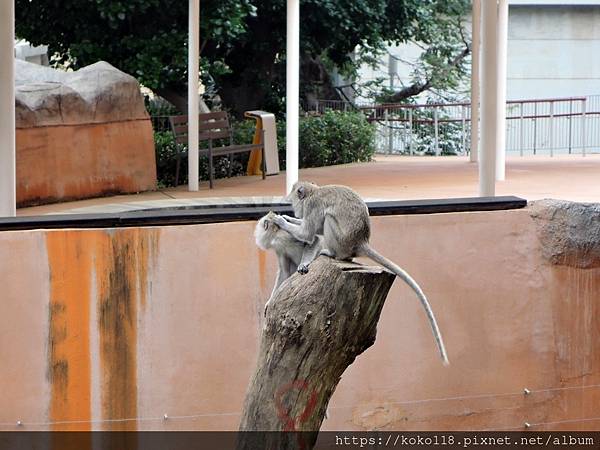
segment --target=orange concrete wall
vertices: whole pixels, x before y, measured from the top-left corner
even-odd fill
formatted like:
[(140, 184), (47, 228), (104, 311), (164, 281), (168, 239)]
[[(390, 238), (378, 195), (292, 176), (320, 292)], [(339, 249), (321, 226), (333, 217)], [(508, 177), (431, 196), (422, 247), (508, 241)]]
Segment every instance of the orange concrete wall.
[(50, 126), (17, 129), (16, 139), (17, 201), (19, 206), (46, 203), (62, 200), (87, 198), (114, 193), (131, 193), (156, 189), (156, 167), (152, 127), (149, 119), (134, 120), (94, 124)]
[[(247, 384), (255, 363), (262, 307), (270, 292), (275, 273), (275, 258), (258, 250), (253, 243), (253, 222), (137, 229), (0, 232), (0, 362), (0, 429), (15, 429), (11, 424), (21, 419), (25, 429), (145, 429), (236, 430)], [(598, 429), (599, 422), (576, 420), (600, 417), (600, 305), (600, 270), (551, 266), (542, 256), (534, 222), (526, 209), (517, 211), (373, 217), (373, 245), (406, 268), (421, 284), (428, 295), (446, 341), (451, 367), (442, 368), (425, 316), (414, 295), (398, 280), (393, 286), (382, 314), (376, 343), (346, 371), (333, 398), (323, 429), (428, 429), (443, 430), (520, 429), (524, 421), (535, 425), (531, 429)], [(144, 419), (108, 424), (88, 421), (137, 418)], [(525, 387), (534, 392), (528, 396), (520, 394)], [(84, 423), (43, 424), (76, 420)]]

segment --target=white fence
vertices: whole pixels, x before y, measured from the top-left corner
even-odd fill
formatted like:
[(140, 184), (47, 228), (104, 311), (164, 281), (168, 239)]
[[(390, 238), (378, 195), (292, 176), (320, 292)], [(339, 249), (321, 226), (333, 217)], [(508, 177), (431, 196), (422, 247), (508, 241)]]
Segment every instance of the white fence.
[[(328, 109), (339, 110), (360, 109), (377, 128), (377, 151), (381, 153), (396, 154), (432, 155), (455, 154), (463, 155), (469, 153), (471, 125), (471, 112), (470, 103), (456, 103), (413, 105), (401, 104), (362, 105), (357, 108), (344, 102), (320, 100), (311, 108), (313, 112), (320, 113)], [(596, 96), (563, 98), (508, 101), (506, 109), (506, 149), (509, 154), (529, 155), (580, 154), (600, 152), (600, 94)]]

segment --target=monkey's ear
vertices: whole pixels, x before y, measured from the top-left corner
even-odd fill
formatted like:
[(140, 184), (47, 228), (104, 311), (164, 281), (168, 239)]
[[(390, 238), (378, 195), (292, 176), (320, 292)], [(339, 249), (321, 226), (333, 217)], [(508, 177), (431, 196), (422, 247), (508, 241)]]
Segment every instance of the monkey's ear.
[(305, 188), (304, 186), (299, 186), (297, 190), (297, 195), (299, 199), (304, 199), (306, 195)]

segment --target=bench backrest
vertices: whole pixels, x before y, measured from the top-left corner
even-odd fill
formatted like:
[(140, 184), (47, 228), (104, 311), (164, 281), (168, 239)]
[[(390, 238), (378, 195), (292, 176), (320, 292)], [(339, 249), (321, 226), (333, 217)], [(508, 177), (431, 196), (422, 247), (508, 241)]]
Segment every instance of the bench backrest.
[[(220, 112), (199, 114), (199, 133), (198, 140), (203, 141), (226, 138), (230, 138), (231, 134), (231, 128), (227, 112)], [(169, 119), (177, 143), (187, 144), (188, 140), (188, 115), (181, 115), (179, 116), (170, 116)]]

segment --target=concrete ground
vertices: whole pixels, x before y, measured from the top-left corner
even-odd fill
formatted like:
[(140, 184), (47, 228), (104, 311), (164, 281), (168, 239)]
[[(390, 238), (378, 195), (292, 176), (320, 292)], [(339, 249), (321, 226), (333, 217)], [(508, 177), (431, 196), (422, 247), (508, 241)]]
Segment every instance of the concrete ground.
[[(350, 186), (367, 199), (421, 199), (478, 196), (478, 171), (477, 164), (470, 163), (467, 157), (426, 157), (378, 156), (374, 162), (306, 169), (300, 170), (300, 178), (322, 184), (342, 184)], [(221, 204), (245, 202), (278, 201), (285, 191), (285, 172), (263, 180), (259, 177), (239, 177), (215, 181), (215, 189), (209, 191), (207, 182), (201, 183), (199, 192), (188, 192), (186, 186), (132, 195), (124, 195), (19, 209), (18, 215), (54, 214), (58, 213), (111, 212), (150, 208), (198, 204)], [(507, 164), (506, 180), (497, 184), (497, 195), (515, 195), (530, 200), (545, 198), (563, 199), (584, 202), (600, 202), (600, 154), (584, 156), (579, 155), (508, 157)]]

